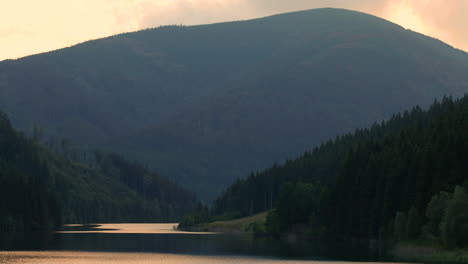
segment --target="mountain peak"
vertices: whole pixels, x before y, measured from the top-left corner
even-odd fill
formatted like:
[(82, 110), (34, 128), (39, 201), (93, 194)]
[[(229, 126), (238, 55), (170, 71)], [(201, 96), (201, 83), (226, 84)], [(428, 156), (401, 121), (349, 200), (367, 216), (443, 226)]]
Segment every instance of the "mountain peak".
[(6, 110), (17, 126), (26, 130), (38, 123), (53, 135), (97, 147), (104, 147), (125, 153), (150, 164), (164, 175), (170, 176), (204, 194), (207, 187), (218, 190), (235, 179), (247, 175), (250, 171), (264, 168), (293, 154), (302, 152), (329, 138), (375, 122), (418, 104), (424, 106), (445, 95), (457, 97), (468, 91), (468, 55), (438, 41), (410, 31), (377, 17), (354, 11), (327, 8), (295, 12), (251, 20), (198, 26), (161, 28), (130, 33), (84, 43), (73, 47), (21, 59), (11, 63), (0, 63), (0, 108)]

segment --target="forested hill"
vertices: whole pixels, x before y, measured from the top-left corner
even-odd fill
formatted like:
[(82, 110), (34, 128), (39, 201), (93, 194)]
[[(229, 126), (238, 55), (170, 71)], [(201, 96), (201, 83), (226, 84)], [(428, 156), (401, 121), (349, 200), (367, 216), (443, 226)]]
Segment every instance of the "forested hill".
[(468, 193), (468, 161), (468, 96), (458, 100), (445, 99), (432, 105), (427, 112), (418, 107), (409, 112), (396, 115), (388, 121), (329, 141), (298, 158), (255, 174), (232, 185), (215, 202), (212, 212), (213, 216), (228, 218), (245, 216), (272, 209), (266, 227), (267, 232), (277, 235), (299, 230), (311, 236), (324, 235), (352, 238), (377, 238), (412, 239), (422, 238), (432, 241), (437, 240), (449, 247), (468, 247)]
[(445, 95), (462, 96), (468, 89), (468, 55), (437, 40), (408, 30), (382, 19), (362, 13), (339, 9), (315, 9), (252, 20), (197, 26), (171, 26), (141, 31), (83, 43), (69, 48), (19, 59), (0, 62), (0, 108), (5, 110), (20, 129), (29, 130), (36, 124), (42, 127), (47, 134), (70, 139), (83, 145), (98, 146), (124, 153), (147, 163), (163, 175), (172, 176), (207, 199), (238, 177), (311, 148), (330, 137), (369, 125), (417, 104), (424, 107)]
[(24, 230), (53, 228), (63, 223), (129, 222), (145, 222), (174, 221), (195, 208), (196, 202), (194, 195), (168, 180), (150, 172), (137, 163), (128, 161), (117, 155), (96, 153), (88, 165), (79, 164), (59, 156), (48, 150), (36, 141), (14, 130), (6, 116), (0, 112), (0, 231), (11, 230)]

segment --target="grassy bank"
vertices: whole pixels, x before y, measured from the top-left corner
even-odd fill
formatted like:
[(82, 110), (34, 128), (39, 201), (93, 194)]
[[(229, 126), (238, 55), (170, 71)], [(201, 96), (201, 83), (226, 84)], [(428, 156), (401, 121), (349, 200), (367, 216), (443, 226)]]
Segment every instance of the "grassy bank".
[(439, 245), (421, 242), (401, 242), (396, 245), (392, 251), (392, 255), (399, 261), (419, 262), (428, 263), (468, 263), (468, 248), (458, 249), (446, 249), (440, 246)]
[(255, 232), (255, 230), (264, 226), (268, 212), (263, 212), (252, 216), (232, 220), (224, 221), (218, 221), (207, 223), (202, 223), (190, 228), (189, 227), (190, 231), (195, 231), (218, 232), (227, 233), (246, 234)]

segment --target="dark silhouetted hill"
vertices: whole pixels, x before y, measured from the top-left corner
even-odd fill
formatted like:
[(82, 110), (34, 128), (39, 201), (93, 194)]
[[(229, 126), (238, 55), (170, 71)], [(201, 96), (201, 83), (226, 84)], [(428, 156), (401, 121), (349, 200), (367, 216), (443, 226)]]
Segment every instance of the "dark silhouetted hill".
[(305, 151), (327, 139), (389, 117), (394, 113), (418, 104), (424, 107), (443, 95), (462, 96), (468, 89), (468, 55), (439, 41), (408, 30), (382, 19), (362, 13), (338, 9), (317, 9), (245, 21), (186, 27), (171, 26), (125, 34), (88, 42), (66, 49), (0, 63), (0, 106), (8, 112), (15, 124), (26, 130), (38, 123), (47, 133), (93, 146), (98, 146), (121, 152), (148, 163), (164, 175), (170, 176), (209, 199), (236, 178), (245, 176), (249, 171), (264, 168), (293, 154)]

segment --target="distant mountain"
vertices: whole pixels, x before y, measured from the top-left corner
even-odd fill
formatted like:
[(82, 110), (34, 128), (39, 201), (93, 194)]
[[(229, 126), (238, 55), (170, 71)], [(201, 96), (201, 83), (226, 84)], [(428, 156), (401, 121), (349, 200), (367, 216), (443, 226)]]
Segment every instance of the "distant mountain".
[(130, 222), (142, 222), (175, 221), (185, 214), (195, 209), (197, 202), (193, 194), (168, 180), (149, 171), (137, 163), (128, 161), (117, 155), (97, 153), (91, 160), (91, 164), (86, 165), (71, 161), (53, 153), (35, 140), (15, 131), (6, 116), (0, 112), (0, 231), (45, 229), (58, 227), (62, 223)]
[(205, 198), (210, 198), (235, 179), (246, 175), (249, 171), (264, 168), (293, 154), (307, 150), (326, 139), (388, 117), (392, 114), (417, 104), (424, 106), (445, 95), (462, 96), (468, 89), (468, 55), (439, 41), (405, 29), (382, 19), (362, 13), (338, 9), (316, 9), (245, 21), (186, 27), (164, 27), (136, 32), (88, 42), (66, 49), (0, 63), (0, 104), (11, 116), (15, 124), (26, 130), (37, 124), (44, 127), (48, 133), (69, 138), (81, 143), (123, 152), (149, 164), (165, 175), (170, 176), (196, 191)]

